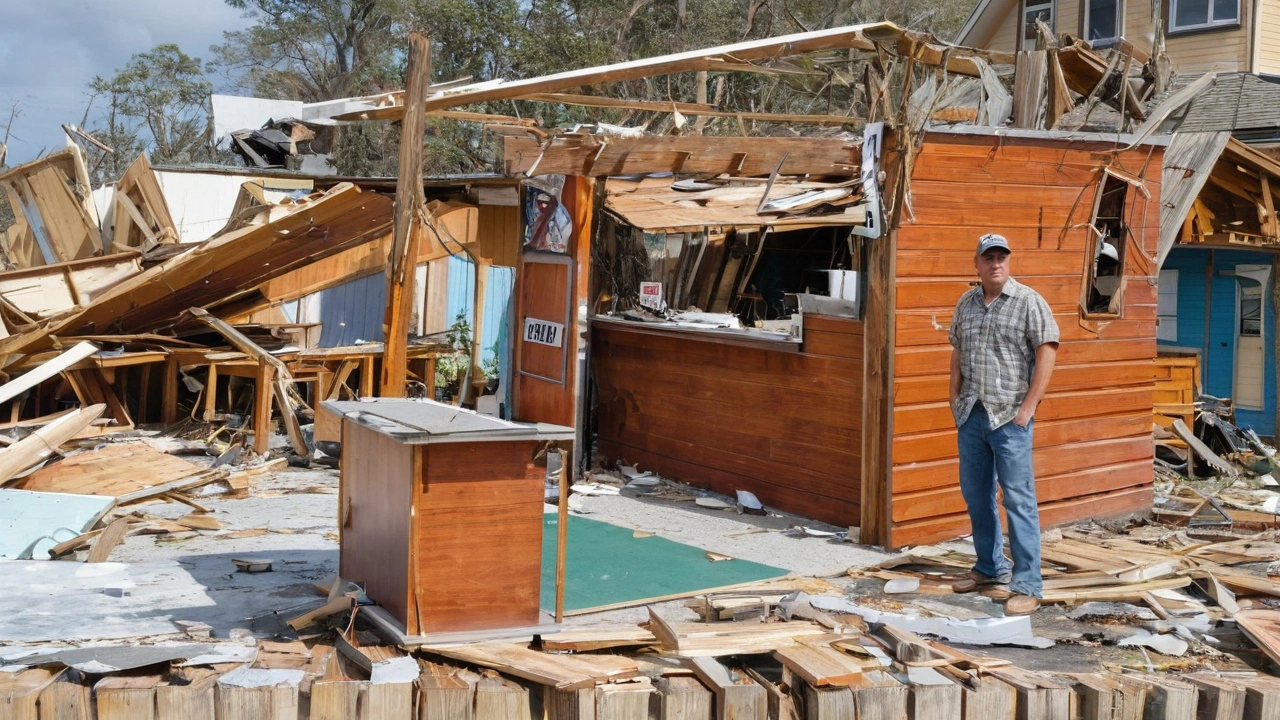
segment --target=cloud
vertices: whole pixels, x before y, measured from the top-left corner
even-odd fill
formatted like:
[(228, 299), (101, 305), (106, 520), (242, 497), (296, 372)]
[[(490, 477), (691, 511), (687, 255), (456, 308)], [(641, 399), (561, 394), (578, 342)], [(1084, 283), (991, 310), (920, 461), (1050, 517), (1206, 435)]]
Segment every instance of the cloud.
[(188, 54), (209, 60), (209, 46), (221, 42), (223, 31), (245, 28), (249, 23), (222, 0), (31, 0), (9, 3), (0, 13), (0, 138), (15, 101), (20, 113), (11, 130), (8, 162), (11, 166), (34, 159), (42, 150), (54, 150), (65, 145), (60, 123), (80, 124), (88, 99), (85, 88), (95, 75), (110, 76), (133, 55), (163, 43), (176, 43)]

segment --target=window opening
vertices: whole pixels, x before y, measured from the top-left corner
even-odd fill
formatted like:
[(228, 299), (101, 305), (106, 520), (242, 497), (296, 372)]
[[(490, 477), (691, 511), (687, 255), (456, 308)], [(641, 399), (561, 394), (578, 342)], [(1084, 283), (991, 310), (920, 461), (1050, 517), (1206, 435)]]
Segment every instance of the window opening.
[(1034, 49), (1038, 35), (1037, 20), (1043, 21), (1050, 29), (1055, 28), (1055, 4), (1053, 0), (1026, 0), (1023, 15), (1023, 49)]
[(1238, 25), (1240, 20), (1239, 0), (1170, 0), (1170, 30), (1175, 31)]
[(1087, 317), (1092, 316), (1114, 317), (1120, 315), (1122, 310), (1123, 272), (1128, 233), (1124, 218), (1129, 185), (1126, 181), (1104, 174), (1101, 190), (1096, 201), (1092, 226), (1096, 234), (1087, 265), (1084, 303)]
[(1108, 46), (1118, 41), (1121, 30), (1121, 0), (1086, 0), (1085, 36), (1096, 48)]

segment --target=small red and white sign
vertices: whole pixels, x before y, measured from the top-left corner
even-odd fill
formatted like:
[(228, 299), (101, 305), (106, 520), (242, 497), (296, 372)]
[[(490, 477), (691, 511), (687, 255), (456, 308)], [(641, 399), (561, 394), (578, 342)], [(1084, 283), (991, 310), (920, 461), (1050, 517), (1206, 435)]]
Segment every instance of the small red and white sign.
[(647, 307), (659, 312), (663, 310), (664, 303), (662, 293), (662, 283), (658, 282), (641, 282), (639, 288), (639, 301), (642, 306)]
[(533, 318), (526, 318), (524, 325), (524, 340), (527, 342), (545, 345), (553, 347), (561, 347), (563, 343), (563, 335), (564, 325), (544, 320)]

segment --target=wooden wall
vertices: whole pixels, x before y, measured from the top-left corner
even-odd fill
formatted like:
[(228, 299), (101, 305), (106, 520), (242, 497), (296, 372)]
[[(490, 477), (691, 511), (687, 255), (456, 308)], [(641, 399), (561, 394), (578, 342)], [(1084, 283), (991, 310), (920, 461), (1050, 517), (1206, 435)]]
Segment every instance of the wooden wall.
[(933, 542), (969, 532), (969, 522), (959, 489), (956, 433), (948, 402), (949, 346), (946, 333), (958, 298), (977, 280), (972, 261), (977, 236), (994, 230), (1007, 236), (1013, 249), (1012, 275), (1041, 293), (1051, 305), (1063, 338), (1049, 391), (1037, 414), (1034, 457), (1043, 525), (1047, 526), (1091, 516), (1117, 515), (1148, 508), (1152, 500), (1152, 407), (1156, 301), (1152, 264), (1158, 232), (1161, 148), (1141, 147), (1119, 155), (1112, 166), (1145, 180), (1150, 199), (1130, 188), (1127, 211), (1133, 239), (1126, 259), (1123, 318), (1085, 328), (1079, 318), (1079, 299), (1091, 232), (1081, 226), (1090, 219), (1104, 146), (1057, 141), (930, 134), (916, 162), (910, 186), (911, 215), (905, 214), (897, 230), (893, 434), (889, 484), (892, 496), (889, 541), (892, 546)]
[(609, 461), (624, 461), (692, 485), (731, 495), (740, 489), (754, 492), (764, 504), (840, 526), (859, 524), (862, 425), (862, 322), (806, 315), (803, 352), (789, 352), (657, 331), (635, 330), (604, 323), (593, 323), (591, 357), (599, 394), (598, 411), (599, 452)]

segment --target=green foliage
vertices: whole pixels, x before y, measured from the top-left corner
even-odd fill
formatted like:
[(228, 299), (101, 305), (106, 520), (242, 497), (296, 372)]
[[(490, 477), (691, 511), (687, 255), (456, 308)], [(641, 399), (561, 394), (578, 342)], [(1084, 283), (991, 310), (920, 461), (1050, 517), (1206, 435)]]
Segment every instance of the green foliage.
[(209, 99), (213, 86), (205, 78), (200, 58), (188, 56), (175, 44), (161, 44), (147, 52), (134, 55), (128, 63), (108, 79), (97, 75), (89, 85), (95, 98), (103, 98), (107, 107), (91, 130), (116, 151), (107, 161), (110, 176), (117, 177), (142, 148), (149, 149), (153, 163), (186, 164), (213, 159)]
[(471, 344), (471, 327), (465, 311), (460, 311), (455, 318), (454, 322), (446, 332), (446, 340), (452, 350), (452, 354), (438, 357), (436, 367), (436, 387), (457, 389), (458, 384), (465, 375), (470, 362)]

